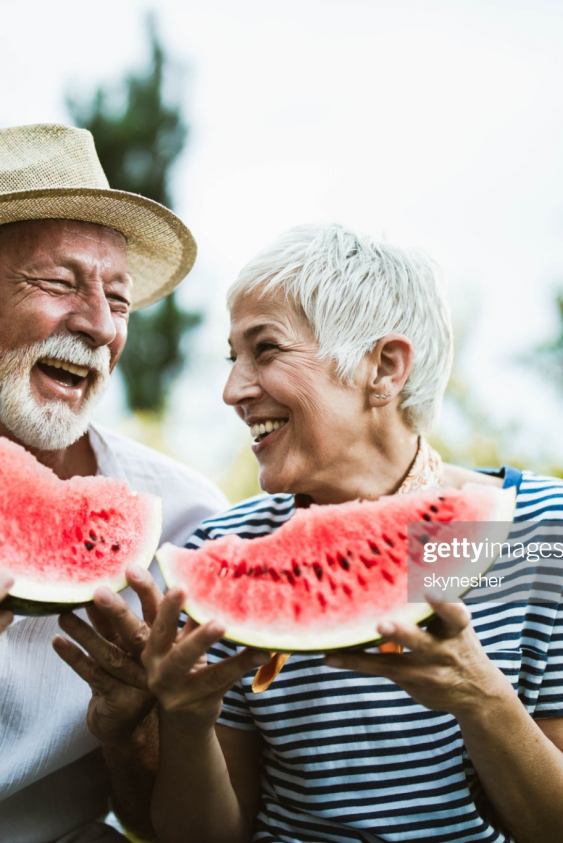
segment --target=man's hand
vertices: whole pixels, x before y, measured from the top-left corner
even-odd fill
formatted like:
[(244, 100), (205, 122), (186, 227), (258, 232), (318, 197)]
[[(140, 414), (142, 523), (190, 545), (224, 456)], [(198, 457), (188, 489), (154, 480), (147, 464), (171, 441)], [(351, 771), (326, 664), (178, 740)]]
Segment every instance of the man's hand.
[[(14, 582), (13, 576), (4, 571), (0, 571), (0, 603), (7, 595), (9, 590), (12, 586)], [(13, 613), (6, 611), (0, 611), (0, 633), (2, 633), (11, 623), (13, 619)]]
[(128, 583), (137, 593), (141, 602), (144, 620), (139, 619), (122, 598), (104, 586), (95, 592), (94, 606), (87, 609), (92, 627), (74, 614), (62, 615), (59, 621), (62, 630), (74, 639), (87, 653), (63, 636), (56, 636), (53, 641), (54, 648), (60, 657), (83, 679), (90, 685), (92, 695), (86, 720), (91, 731), (104, 745), (116, 744), (131, 737), (155, 705), (155, 697), (148, 689), (145, 671), (139, 658), (148, 638), (151, 625), (155, 619), (162, 595), (149, 573), (133, 565), (127, 572)]
[(440, 603), (429, 597), (428, 601), (437, 615), (425, 631), (412, 623), (398, 621), (379, 624), (378, 631), (395, 643), (407, 648), (411, 652), (400, 654), (345, 653), (326, 656), (325, 661), (327, 665), (388, 678), (404, 689), (416, 702), (430, 709), (444, 711), (457, 715), (471, 709), (478, 702), (489, 696), (500, 697), (513, 689), (507, 679), (488, 658), (470, 622), (471, 615), (463, 603)]

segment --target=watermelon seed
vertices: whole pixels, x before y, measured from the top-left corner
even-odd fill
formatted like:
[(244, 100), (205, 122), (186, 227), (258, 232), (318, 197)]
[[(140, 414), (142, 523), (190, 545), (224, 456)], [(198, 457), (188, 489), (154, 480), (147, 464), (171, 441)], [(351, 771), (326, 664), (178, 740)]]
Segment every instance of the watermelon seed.
[(96, 550), (95, 552), (95, 556), (100, 559), (103, 558), (104, 555), (102, 551)]
[(395, 583), (395, 579), (393, 575), (388, 572), (384, 570), (382, 570), (382, 574), (385, 579), (391, 584)]
[(431, 516), (426, 513), (425, 512), (422, 516), (422, 517), (425, 521), (429, 521), (431, 520)]
[(328, 581), (332, 592), (335, 593), (337, 589), (337, 587), (336, 585), (330, 576), (328, 576)]
[(71, 548), (71, 552), (75, 554), (75, 555), (77, 554), (77, 550), (75, 546), (72, 546)]
[(321, 566), (315, 563), (314, 567), (314, 571), (316, 575), (318, 580), (321, 581), (323, 576), (323, 570)]
[(322, 610), (326, 608), (327, 604), (326, 598), (324, 596), (321, 592), (317, 592), (317, 597), (321, 606)]
[(407, 540), (407, 536), (402, 532), (400, 530), (397, 534), (399, 539), (402, 541), (406, 541)]
[(431, 505), (430, 508), (431, 511), (435, 513), (439, 512), (438, 511), (438, 509), (435, 505)]
[(368, 541), (368, 545), (373, 554), (380, 555), (380, 552), (377, 545), (373, 542), (369, 540)]
[(90, 531), (89, 534), (90, 538), (94, 541), (98, 540), (97, 539), (96, 533), (92, 531)]
[(390, 552), (388, 554), (389, 558), (393, 561), (394, 564), (400, 565), (401, 563), (401, 559), (394, 554)]
[(419, 538), (419, 542), (423, 545), (425, 545), (429, 540), (429, 536), (426, 534), (425, 534)]
[(385, 543), (390, 547), (394, 547), (394, 543), (386, 534), (382, 534), (382, 537)]
[(252, 576), (254, 570), (251, 566), (247, 571), (247, 576)]
[(276, 582), (280, 581), (281, 578), (275, 568), (271, 567), (270, 566), (269, 571), (269, 572), (273, 581)]
[(358, 574), (357, 577), (358, 582), (360, 586), (366, 586), (366, 580), (360, 575), (362, 574)]
[(352, 592), (350, 588), (347, 584), (344, 584), (342, 587), (345, 594), (349, 597), (353, 596), (352, 595)]
[(292, 568), (295, 575), (295, 576), (299, 577), (301, 574), (301, 570), (299, 566), (294, 559), (293, 561), (292, 559)]
[(349, 561), (341, 553), (337, 553), (337, 560), (339, 564), (344, 570), (348, 571), (350, 567)]
[(377, 565), (378, 564), (377, 560), (369, 559), (360, 554), (359, 558), (362, 563), (368, 570)]
[(84, 544), (87, 550), (90, 551), (94, 548), (94, 544), (92, 542), (86, 541), (85, 540)]
[(335, 563), (335, 561), (333, 557), (329, 554), (326, 554), (326, 559), (329, 566), (330, 567), (334, 567)]
[(119, 542), (116, 542), (112, 545), (111, 550), (115, 552), (119, 550), (120, 549), (120, 545)]
[(439, 496), (438, 499), (439, 500), (443, 502), (445, 501), (445, 497), (441, 496)]
[(227, 573), (227, 569), (226, 567), (222, 567), (219, 573), (219, 576), (223, 578), (224, 577), (225, 577)]
[(309, 594), (310, 591), (310, 587), (309, 583), (307, 579), (304, 579), (303, 582), (305, 589)]

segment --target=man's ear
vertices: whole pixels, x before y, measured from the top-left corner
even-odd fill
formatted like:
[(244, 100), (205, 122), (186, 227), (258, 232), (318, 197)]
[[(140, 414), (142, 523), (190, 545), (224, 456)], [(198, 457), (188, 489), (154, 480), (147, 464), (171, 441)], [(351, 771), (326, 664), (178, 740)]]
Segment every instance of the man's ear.
[(389, 334), (380, 339), (372, 351), (367, 355), (368, 359), (369, 372), (367, 385), (370, 405), (374, 407), (381, 407), (393, 402), (401, 391), (410, 373), (414, 354), (412, 345), (409, 339), (401, 334)]

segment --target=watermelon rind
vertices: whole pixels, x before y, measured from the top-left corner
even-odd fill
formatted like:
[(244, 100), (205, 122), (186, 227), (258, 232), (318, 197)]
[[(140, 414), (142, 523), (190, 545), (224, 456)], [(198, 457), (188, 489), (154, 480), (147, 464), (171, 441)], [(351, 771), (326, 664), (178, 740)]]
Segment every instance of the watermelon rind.
[[(203, 624), (213, 620), (225, 625), (225, 639), (241, 645), (278, 652), (297, 653), (319, 653), (335, 650), (363, 648), (380, 644), (387, 639), (377, 632), (377, 626), (387, 620), (398, 620), (423, 625), (433, 617), (434, 611), (428, 603), (406, 603), (386, 613), (373, 616), (366, 620), (333, 629), (305, 630), (291, 625), (287, 631), (265, 627), (253, 627), (251, 620), (240, 624), (234, 623), (218, 609), (212, 612), (199, 605), (188, 595), (183, 609), (196, 623)], [(516, 489), (512, 487), (507, 489), (495, 489), (494, 505), (487, 515), (486, 523), (499, 522), (499, 532), (494, 541), (504, 542), (509, 534), (515, 509)], [(183, 585), (175, 575), (174, 560), (178, 548), (170, 544), (163, 544), (156, 555), (166, 586)], [(471, 575), (485, 574), (493, 565), (497, 554), (480, 558), (478, 565), (472, 565)], [(460, 598), (472, 589), (466, 588), (453, 594), (449, 592), (446, 599), (451, 601)], [(481, 483), (464, 484), (464, 489), (483, 488)]]
[[(0, 610), (12, 611), (17, 614), (34, 616), (56, 614), (71, 611), (92, 602), (95, 590), (103, 584), (117, 593), (127, 587), (125, 568), (112, 577), (97, 578), (88, 582), (76, 583), (39, 581), (28, 576), (15, 575), (15, 581), (7, 596), (0, 604)], [(126, 567), (135, 563), (144, 569), (148, 569), (153, 559), (160, 540), (162, 528), (162, 500), (156, 496), (143, 492), (143, 499), (150, 503), (146, 515), (146, 539), (136, 555), (128, 559)], [(136, 493), (131, 492), (131, 496), (136, 498)]]

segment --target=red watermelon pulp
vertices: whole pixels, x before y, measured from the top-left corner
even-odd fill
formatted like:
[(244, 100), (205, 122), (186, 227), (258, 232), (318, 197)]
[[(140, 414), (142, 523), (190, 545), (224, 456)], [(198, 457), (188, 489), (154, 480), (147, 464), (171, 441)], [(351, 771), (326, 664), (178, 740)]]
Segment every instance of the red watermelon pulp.
[(41, 464), (23, 448), (4, 438), (0, 438), (0, 567), (10, 572), (15, 578), (14, 586), (0, 608), (13, 610), (21, 614), (43, 614), (56, 613), (91, 601), (96, 587), (104, 584), (117, 591), (126, 586), (124, 570), (132, 562), (148, 568), (158, 545), (161, 529), (161, 499), (145, 493), (133, 494), (122, 481), (101, 477), (75, 477), (66, 481), (60, 481), (51, 470)]
[[(376, 625), (386, 618), (401, 616), (418, 623), (432, 615), (428, 604), (407, 602), (407, 532), (409, 522), (423, 522), (429, 534), (439, 524), (445, 531), (464, 521), (463, 537), (476, 541), (483, 532), (483, 522), (502, 522), (494, 540), (506, 540), (514, 510), (514, 491), (473, 483), (460, 490), (437, 490), (382, 498), (375, 502), (356, 502), (300, 509), (272, 535), (248, 540), (231, 534), (206, 543), (200, 550), (185, 550), (166, 544), (156, 553), (167, 586), (182, 585), (187, 590), (186, 612), (200, 624), (214, 618), (226, 626), (226, 637), (239, 643), (277, 651), (312, 652), (360, 645), (377, 641)], [(471, 575), (483, 574), (495, 559), (490, 556), (471, 566)], [(429, 567), (414, 567), (421, 577), (433, 571), (443, 574), (445, 565)], [(448, 558), (449, 574), (457, 572)], [(408, 573), (413, 578), (413, 564)]]

